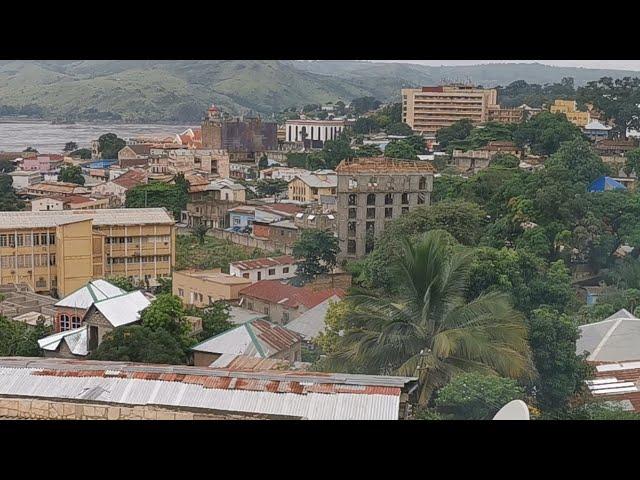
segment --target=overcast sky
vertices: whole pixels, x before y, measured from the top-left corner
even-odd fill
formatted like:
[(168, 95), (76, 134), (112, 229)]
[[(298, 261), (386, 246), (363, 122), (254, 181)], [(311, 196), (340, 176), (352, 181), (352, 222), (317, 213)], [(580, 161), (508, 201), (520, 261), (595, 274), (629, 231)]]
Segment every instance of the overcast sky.
[(556, 66), (562, 66), (592, 68), (617, 69), (640, 71), (640, 60), (507, 60), (509, 61), (501, 60), (384, 60), (385, 62), (415, 63), (433, 66), (449, 65), (472, 65), (492, 63), (532, 63), (536, 62)]

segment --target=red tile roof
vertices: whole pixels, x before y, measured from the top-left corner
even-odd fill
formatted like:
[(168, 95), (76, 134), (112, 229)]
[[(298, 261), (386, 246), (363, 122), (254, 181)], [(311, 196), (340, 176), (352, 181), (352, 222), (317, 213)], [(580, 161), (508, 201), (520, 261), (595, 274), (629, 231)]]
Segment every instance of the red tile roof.
[(592, 390), (593, 396), (597, 399), (601, 399), (614, 402), (627, 400), (632, 404), (634, 412), (640, 412), (640, 389), (636, 388), (636, 391), (617, 392), (613, 391), (616, 387), (621, 388), (625, 382), (632, 382), (637, 385), (640, 380), (640, 362), (624, 362), (622, 363), (600, 363), (595, 366), (603, 368), (613, 367), (613, 370), (608, 370), (596, 371), (594, 380), (603, 382), (607, 378), (607, 388), (611, 390), (611, 393), (593, 393), (598, 390)]
[(127, 189), (130, 189), (136, 186), (146, 183), (147, 179), (147, 173), (136, 170), (130, 170), (111, 181), (114, 183)]
[(283, 282), (279, 280), (263, 280), (243, 289), (238, 293), (242, 296), (246, 296), (251, 297), (272, 303), (278, 303), (290, 308), (296, 308), (300, 305), (304, 305), (307, 309), (312, 308), (334, 295), (341, 297), (345, 296), (345, 291), (339, 288), (322, 290), (315, 291), (308, 287), (296, 287)]
[(260, 258), (256, 259), (233, 262), (229, 265), (235, 267), (239, 270), (250, 270), (262, 268), (266, 268), (281, 265), (291, 265), (295, 263), (294, 257), (289, 255), (284, 255), (284, 256)]

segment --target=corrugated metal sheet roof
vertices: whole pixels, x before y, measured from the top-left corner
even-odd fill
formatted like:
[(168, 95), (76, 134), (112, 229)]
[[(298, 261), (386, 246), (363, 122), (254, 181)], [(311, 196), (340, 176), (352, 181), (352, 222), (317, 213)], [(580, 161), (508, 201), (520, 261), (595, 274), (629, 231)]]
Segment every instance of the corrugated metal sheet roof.
[(282, 415), (312, 419), (335, 420), (392, 420), (398, 418), (401, 389), (414, 382), (416, 378), (357, 375), (327, 374), (312, 372), (270, 371), (266, 372), (232, 371), (198, 367), (145, 365), (120, 362), (74, 361), (75, 360), (9, 357), (0, 359), (0, 395), (48, 398), (89, 399), (94, 401), (138, 405), (180, 406), (261, 414)]
[(88, 355), (87, 345), (88, 345), (87, 325), (74, 329), (56, 333), (38, 340), (38, 345), (43, 349), (49, 351), (57, 351), (64, 340), (72, 354), (77, 355), (84, 356)]
[(324, 329), (326, 325), (325, 319), (329, 306), (333, 303), (340, 302), (341, 298), (335, 295), (308, 310), (295, 319), (290, 322), (286, 325), (288, 329), (298, 333), (307, 340), (310, 340), (318, 336)]
[(140, 319), (140, 312), (149, 306), (150, 302), (144, 294), (140, 291), (134, 291), (129, 293), (111, 298), (95, 302), (95, 308), (100, 311), (109, 322), (115, 327), (134, 323)]
[(44, 228), (91, 219), (94, 226), (102, 226), (115, 225), (113, 226), (156, 224), (173, 225), (175, 222), (172, 216), (163, 208), (123, 208), (121, 209), (68, 210), (63, 212), (55, 211), (6, 211), (0, 212), (0, 222), (4, 228)]
[(625, 309), (622, 309), (603, 321), (579, 326), (581, 335), (576, 344), (576, 353), (581, 354), (585, 351), (589, 352), (588, 361), (609, 362), (614, 362), (634, 360), (640, 360), (640, 320)]
[(68, 295), (56, 303), (55, 306), (62, 307), (67, 307), (84, 309), (88, 309), (94, 302), (122, 295), (127, 293), (118, 287), (102, 279), (98, 279), (87, 283), (86, 285)]

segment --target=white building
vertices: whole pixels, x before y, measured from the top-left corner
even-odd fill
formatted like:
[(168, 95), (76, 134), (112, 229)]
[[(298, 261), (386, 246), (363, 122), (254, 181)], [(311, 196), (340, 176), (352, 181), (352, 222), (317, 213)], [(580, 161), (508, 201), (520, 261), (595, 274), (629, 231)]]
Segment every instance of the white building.
[(293, 256), (285, 255), (286, 256), (262, 258), (230, 263), (230, 274), (236, 276), (250, 279), (254, 283), (262, 280), (287, 279), (295, 276), (297, 267)]
[(286, 167), (272, 167), (260, 171), (260, 179), (270, 179), (277, 180), (275, 179), (283, 180), (289, 182), (298, 175), (307, 175), (311, 173), (310, 171), (302, 168)]
[(317, 120), (300, 119), (296, 120), (287, 120), (285, 123), (285, 142), (300, 142), (305, 141), (310, 142), (312, 148), (322, 148), (325, 141), (337, 139), (346, 126), (345, 122), (340, 120)]
[(14, 171), (7, 174), (12, 177), (12, 185), (15, 190), (20, 190), (27, 187), (42, 181), (42, 174), (38, 172), (26, 171)]

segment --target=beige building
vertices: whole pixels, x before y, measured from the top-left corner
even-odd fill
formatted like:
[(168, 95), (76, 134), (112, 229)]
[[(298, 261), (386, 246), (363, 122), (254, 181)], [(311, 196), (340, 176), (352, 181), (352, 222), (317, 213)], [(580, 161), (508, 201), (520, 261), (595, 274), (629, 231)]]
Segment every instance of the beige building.
[(175, 260), (175, 230), (172, 215), (162, 208), (141, 209), (110, 209), (27, 212), (0, 212), (0, 284), (28, 284), (35, 292), (50, 292), (62, 297), (83, 286), (93, 279), (116, 277), (126, 277), (135, 282), (155, 284), (158, 278), (170, 276)]
[(239, 291), (250, 285), (252, 280), (224, 273), (223, 274), (219, 268), (210, 270), (193, 270), (177, 271), (173, 273), (172, 284), (172, 293), (180, 298), (182, 302), (185, 306), (205, 307), (219, 300), (239, 300)]
[(289, 255), (270, 257), (239, 261), (230, 263), (229, 268), (230, 274), (247, 279), (251, 280), (251, 282), (257, 282), (264, 279), (286, 279), (295, 276), (297, 266), (295, 262), (295, 258)]
[(315, 202), (320, 203), (320, 196), (335, 196), (337, 191), (337, 176), (335, 172), (331, 170), (321, 170), (312, 173), (297, 175), (288, 183), (288, 199), (296, 201), (310, 203)]
[(127, 192), (134, 187), (148, 183), (148, 173), (142, 170), (131, 169), (107, 182), (94, 187), (93, 192), (109, 199), (111, 206), (117, 207), (125, 204)]
[(37, 198), (31, 201), (31, 211), (52, 211), (75, 210), (86, 210), (108, 208), (109, 206), (109, 198), (92, 198), (75, 195), (70, 196), (53, 196)]
[(475, 124), (489, 121), (489, 109), (497, 107), (497, 91), (493, 89), (484, 89), (463, 85), (444, 85), (418, 88), (402, 89), (402, 121), (407, 124), (415, 131), (434, 135), (439, 129), (449, 126), (462, 119), (469, 119)]
[(570, 122), (582, 128), (586, 126), (590, 121), (590, 116), (589, 112), (577, 111), (577, 105), (575, 100), (562, 100), (556, 99), (553, 105), (550, 106), (550, 113), (563, 113)]
[(44, 197), (54, 195), (59, 196), (88, 195), (91, 191), (87, 188), (74, 183), (54, 181), (50, 181), (46, 182), (43, 182), (32, 184), (28, 186), (20, 192), (27, 195)]

